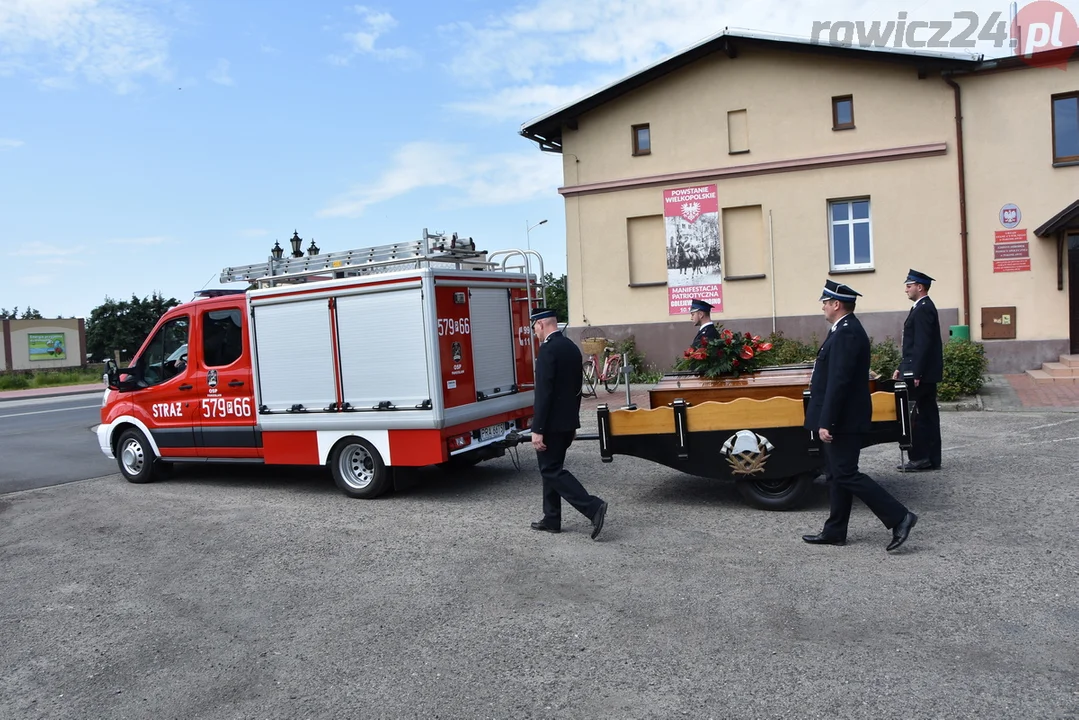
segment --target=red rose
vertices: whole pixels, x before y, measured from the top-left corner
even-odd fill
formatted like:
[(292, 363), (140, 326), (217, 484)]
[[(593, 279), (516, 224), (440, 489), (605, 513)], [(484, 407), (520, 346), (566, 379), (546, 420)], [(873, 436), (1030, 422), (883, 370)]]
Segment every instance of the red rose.
[(723, 337), (729, 340), (729, 339), (733, 338), (733, 334), (732, 333), (729, 329), (725, 329), (723, 332)]
[(689, 358), (694, 352), (695, 351), (691, 348), (684, 350), (684, 356), (685, 358)]
[(737, 367), (739, 365), (739, 361), (736, 357), (735, 359), (732, 359), (732, 365), (733, 367)]
[(693, 359), (702, 361), (707, 359), (707, 355), (705, 351), (701, 350), (696, 350), (692, 355)]
[(754, 352), (752, 347), (748, 345), (743, 345), (740, 355), (741, 359), (749, 360), (754, 357)]

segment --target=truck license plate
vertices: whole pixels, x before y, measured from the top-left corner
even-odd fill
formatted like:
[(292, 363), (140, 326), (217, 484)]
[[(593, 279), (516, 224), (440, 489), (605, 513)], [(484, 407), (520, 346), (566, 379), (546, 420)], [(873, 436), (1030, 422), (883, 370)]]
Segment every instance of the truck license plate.
[(493, 439), (500, 438), (506, 433), (506, 423), (500, 423), (487, 427), (481, 428), (479, 432), (480, 441), (484, 441)]

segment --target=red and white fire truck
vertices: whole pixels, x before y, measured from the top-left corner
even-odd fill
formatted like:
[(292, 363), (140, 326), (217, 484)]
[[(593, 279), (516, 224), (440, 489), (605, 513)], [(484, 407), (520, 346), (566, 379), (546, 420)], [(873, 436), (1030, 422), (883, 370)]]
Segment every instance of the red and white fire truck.
[(537, 347), (528, 317), (544, 297), (531, 261), (543, 262), (535, 251), (478, 252), (470, 239), (424, 231), (423, 240), (320, 255), (270, 259), (264, 263), (223, 269), (221, 282), (248, 282), (248, 290), (207, 290), (164, 314), (127, 369), (108, 362), (98, 439), (103, 453), (117, 459), (121, 473), (132, 483), (148, 482), (180, 462), (260, 463), (270, 465), (328, 465), (339, 488), (349, 497), (374, 498), (392, 486), (392, 468), (432, 465), (465, 466), (500, 455), (527, 436), (531, 420)]

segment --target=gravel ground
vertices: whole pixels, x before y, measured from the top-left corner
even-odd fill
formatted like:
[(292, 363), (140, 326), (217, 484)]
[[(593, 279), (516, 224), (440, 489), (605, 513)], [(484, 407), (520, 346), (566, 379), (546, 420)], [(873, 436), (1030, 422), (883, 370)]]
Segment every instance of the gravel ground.
[(396, 493), (375, 501), (348, 500), (322, 472), (256, 468), (192, 468), (167, 481), (136, 487), (115, 476), (0, 497), (0, 718), (754, 718), (1079, 718), (1079, 569), (1075, 513), (1079, 496), (1079, 417), (1058, 413), (945, 413), (945, 469), (916, 475), (896, 473), (897, 448), (874, 447), (863, 453), (863, 467), (921, 516), (901, 551), (884, 553), (890, 535), (864, 506), (856, 503), (847, 547), (807, 546), (799, 535), (819, 530), (828, 510), (823, 487), (802, 510), (779, 513), (750, 509), (731, 484), (690, 477), (645, 461), (622, 457), (603, 465), (594, 441), (572, 447), (567, 465), (610, 504), (605, 531), (592, 542), (587, 521), (567, 507), (560, 536), (528, 530), (540, 513), (539, 478), (532, 449), (486, 463), (455, 479), (431, 468), (402, 477)]

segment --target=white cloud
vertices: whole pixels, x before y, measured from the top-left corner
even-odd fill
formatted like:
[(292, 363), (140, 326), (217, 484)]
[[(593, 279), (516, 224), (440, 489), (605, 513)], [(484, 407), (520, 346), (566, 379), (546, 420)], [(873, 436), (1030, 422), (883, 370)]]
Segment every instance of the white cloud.
[(118, 238), (106, 240), (108, 244), (142, 246), (153, 246), (162, 244), (168, 241), (168, 237), (158, 236), (150, 236), (146, 237)]
[(81, 78), (94, 83), (109, 85), (119, 92), (129, 92), (137, 87), (137, 80), (143, 77), (167, 79), (168, 41), (164, 29), (151, 17), (146, 5), (135, 0), (3, 0), (0, 4), (0, 74), (20, 73), (30, 75), (49, 88), (67, 87), (72, 78)]
[(26, 287), (40, 287), (55, 283), (57, 279), (54, 275), (41, 274), (43, 275), (32, 275), (19, 277), (17, 281), (19, 286)]
[(408, 47), (382, 47), (377, 44), (380, 38), (397, 26), (397, 21), (390, 13), (373, 10), (365, 6), (357, 5), (351, 8), (352, 12), (360, 16), (360, 28), (346, 33), (343, 36), (348, 46), (348, 52), (330, 54), (326, 59), (332, 64), (340, 66), (347, 66), (354, 56), (370, 56), (382, 61), (411, 61), (418, 60), (418, 55)]
[(529, 86), (517, 86), (504, 88), (490, 95), (473, 100), (455, 102), (447, 104), (447, 108), (468, 114), (478, 115), (495, 120), (520, 122), (526, 119), (538, 116), (592, 93), (595, 89), (616, 79), (613, 75), (608, 81), (598, 77), (595, 84), (580, 84), (569, 86), (562, 86), (550, 84), (541, 84)]
[(207, 73), (207, 78), (213, 82), (221, 85), (230, 86), (234, 85), (234, 79), (229, 75), (230, 65), (228, 59), (219, 59), (215, 67)]
[(84, 248), (82, 246), (68, 247), (61, 247), (37, 241), (31, 241), (26, 243), (22, 246), (9, 251), (8, 255), (23, 257), (59, 257), (78, 254), (83, 252)]
[(477, 157), (467, 146), (428, 142), (411, 142), (402, 147), (394, 157), (391, 165), (375, 182), (355, 188), (331, 201), (317, 214), (321, 217), (358, 217), (370, 206), (422, 189), (441, 188), (445, 205), (454, 207), (499, 205), (521, 202), (554, 192), (561, 182), (561, 165), (558, 159), (539, 153), (506, 153)]
[(0, 138), (0, 151), (8, 150), (18, 148), (23, 146), (24, 142), (20, 140), (7, 138)]
[[(952, 38), (969, 25), (957, 12), (976, 12), (981, 30), (999, 10), (998, 20), (1008, 21), (1007, 8), (996, 0), (965, 0), (961, 3), (914, 3), (907, 9), (882, 0), (834, 0), (825, 4), (798, 0), (784, 3), (752, 3), (741, 0), (538, 0), (533, 4), (519, 4), (481, 23), (459, 22), (439, 28), (452, 49), (445, 67), (461, 84), (486, 91), (484, 96), (451, 104), (450, 108), (501, 120), (513, 118), (519, 121), (545, 113), (730, 28), (809, 39), (817, 22), (848, 20), (885, 23), (897, 20), (901, 9), (910, 20), (950, 21)], [(977, 51), (993, 57), (1011, 52), (1008, 47), (994, 48), (992, 41), (979, 41)], [(962, 55), (958, 48), (937, 50)]]

